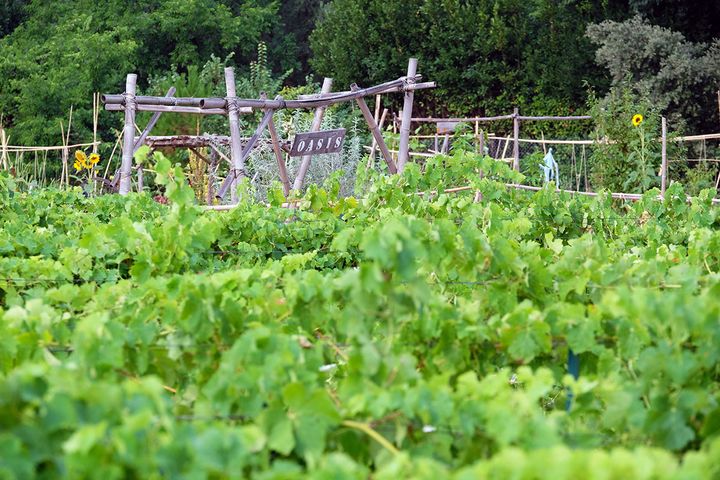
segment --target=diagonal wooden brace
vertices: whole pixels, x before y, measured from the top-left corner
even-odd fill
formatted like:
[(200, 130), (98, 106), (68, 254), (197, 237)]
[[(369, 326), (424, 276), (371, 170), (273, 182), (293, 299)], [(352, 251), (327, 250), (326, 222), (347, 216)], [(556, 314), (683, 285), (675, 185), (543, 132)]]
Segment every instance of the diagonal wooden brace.
[[(355, 99), (357, 103), (380, 150), (388, 166), (388, 169), (391, 174), (397, 174), (397, 168), (387, 147), (382, 136), (382, 134), (366, 103), (362, 97)], [(357, 84), (352, 84), (350, 89), (354, 92), (360, 89)]]

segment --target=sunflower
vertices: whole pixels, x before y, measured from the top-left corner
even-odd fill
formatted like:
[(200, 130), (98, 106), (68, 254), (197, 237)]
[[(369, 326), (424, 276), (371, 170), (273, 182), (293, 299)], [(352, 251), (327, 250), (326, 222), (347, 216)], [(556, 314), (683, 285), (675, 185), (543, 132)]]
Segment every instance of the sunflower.
[(89, 156), (88, 160), (90, 168), (91, 168), (95, 165), (100, 161), (100, 157), (99, 154), (95, 153), (93, 153)]
[(87, 168), (87, 158), (86, 154), (82, 151), (81, 150), (77, 150), (74, 155), (76, 160), (75, 163), (76, 164), (80, 166), (80, 169), (85, 168)]
[(634, 127), (638, 127), (643, 121), (644, 119), (642, 114), (635, 114), (632, 118), (632, 123)]
[(77, 158), (73, 165), (77, 173), (83, 169), (83, 165), (82, 164)]

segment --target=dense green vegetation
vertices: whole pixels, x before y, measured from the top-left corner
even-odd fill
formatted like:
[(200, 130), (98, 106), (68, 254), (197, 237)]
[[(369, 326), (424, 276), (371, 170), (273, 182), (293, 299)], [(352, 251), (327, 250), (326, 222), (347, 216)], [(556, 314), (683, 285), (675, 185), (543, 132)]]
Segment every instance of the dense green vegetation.
[[(577, 2), (494, 0), (467, 2), (456, 0), (427, 0), (410, 4), (401, 0), (205, 0), (69, 1), (15, 0), (0, 3), (0, 110), (15, 142), (22, 144), (58, 144), (59, 121), (66, 118), (71, 105), (75, 108), (73, 139), (87, 140), (91, 126), (91, 91), (117, 92), (122, 88), (127, 71), (140, 74), (140, 91), (154, 91), (151, 79), (199, 70), (214, 58), (237, 67), (239, 77), (248, 78), (258, 42), (266, 42), (272, 75), (287, 87), (305, 84), (307, 75), (335, 77), (338, 90), (353, 82), (362, 84), (379, 83), (403, 74), (409, 55), (419, 56), (421, 73), (440, 84), (438, 89), (418, 96), (418, 110), (436, 114), (505, 114), (516, 104), (524, 113), (569, 113), (585, 111), (587, 83), (602, 97), (611, 85), (629, 80), (649, 89), (654, 101), (675, 120), (684, 119), (694, 132), (713, 130), (719, 119), (715, 92), (720, 86), (720, 48), (714, 39), (720, 37), (719, 4), (710, 0), (701, 8), (681, 1), (661, 2), (642, 0), (584, 0)], [(111, 141), (118, 122), (114, 115), (102, 115), (100, 129), (103, 140)], [(213, 83), (202, 85), (201, 90), (213, 90)]]
[[(521, 180), (502, 163), (459, 151), (451, 157), (434, 157), (423, 168), (410, 164), (402, 177), (361, 176), (362, 198), (337, 197), (337, 184), (309, 188), (298, 209), (281, 208), (282, 194), (272, 194), (270, 207), (247, 199), (230, 212), (203, 212), (178, 169), (163, 160), (155, 167), (172, 205), (160, 205), (146, 195), (85, 198), (80, 191), (19, 193), (8, 176), (0, 176), (0, 471), (2, 478), (369, 478), (496, 478), (711, 479), (720, 476), (720, 331), (718, 210), (711, 206), (709, 190), (689, 202), (677, 184), (658, 202), (656, 189), (634, 204), (556, 194), (551, 186), (536, 193), (508, 190), (503, 182)], [(474, 203), (474, 191), (446, 194), (441, 189), (466, 183), (480, 190), (483, 201)], [(566, 374), (569, 348), (581, 358), (579, 379)]]

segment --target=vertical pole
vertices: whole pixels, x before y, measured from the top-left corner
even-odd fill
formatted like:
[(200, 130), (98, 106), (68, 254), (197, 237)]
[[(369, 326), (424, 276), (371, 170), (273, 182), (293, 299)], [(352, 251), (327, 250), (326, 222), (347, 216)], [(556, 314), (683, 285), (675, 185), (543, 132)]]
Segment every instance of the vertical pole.
[(142, 165), (138, 165), (137, 172), (137, 184), (138, 192), (141, 194), (144, 188), (144, 174), (143, 167)]
[(2, 164), (4, 170), (9, 170), (8, 157), (8, 151), (9, 139), (4, 128), (2, 124), (0, 124), (0, 142), (2, 146)]
[(484, 157), (485, 156), (484, 147), (484, 132), (485, 131), (481, 130), (479, 132), (479, 149), (480, 155)]
[(664, 198), (667, 182), (667, 122), (665, 117), (663, 116), (661, 120), (662, 134), (661, 140), (662, 142), (661, 156), (662, 160), (661, 169), (661, 194)]
[[(307, 155), (302, 157), (300, 166), (297, 173), (293, 186), (293, 190), (301, 190), (307, 172), (313, 155)], [(311, 128), (311, 132), (315, 132), (319, 131), (322, 123), (322, 121), (326, 107), (321, 106), (316, 108), (315, 114)], [(330, 93), (332, 86), (332, 78), (325, 77), (323, 82), (321, 94), (325, 94)]]
[(231, 177), (231, 201), (237, 204), (237, 184), (238, 178), (244, 177), (244, 167), (242, 157), (242, 150), (238, 108), (235, 102), (236, 90), (234, 71), (233, 67), (226, 67), (224, 71), (226, 87), (227, 105), (231, 142), (231, 153), (232, 167), (229, 171), (228, 177)]
[(125, 119), (123, 133), (123, 141), (122, 158), (120, 171), (119, 192), (120, 195), (126, 195), (130, 192), (131, 184), (132, 165), (134, 152), (135, 116), (135, 112), (136, 104), (135, 99), (137, 74), (128, 74), (126, 80), (126, 86), (124, 95), (125, 99)]
[(516, 106), (513, 113), (513, 169), (516, 171), (520, 171), (519, 139), (520, 124), (519, 115), (519, 111)]
[[(414, 90), (410, 89), (405, 92), (400, 133), (400, 137), (398, 157), (398, 173), (402, 173), (409, 157), (409, 139), (411, 123), (414, 94)], [(415, 58), (409, 58), (406, 80), (406, 84), (410, 85), (415, 82), (418, 60)]]
[[(380, 119), (381, 95), (376, 95), (374, 119), (375, 123), (379, 125)], [(369, 158), (368, 164), (369, 166), (374, 164), (374, 158), (377, 145), (376, 141), (374, 136), (373, 136)]]
[(209, 149), (210, 164), (208, 168), (208, 172), (207, 179), (208, 183), (207, 188), (207, 193), (206, 200), (208, 205), (212, 205), (214, 197), (214, 178), (217, 167), (219, 161), (217, 151), (213, 148)]
[(477, 120), (475, 123), (474, 138), (474, 142), (476, 149), (476, 153), (480, 153), (480, 150), (478, 142), (479, 142), (479, 123)]
[(268, 130), (269, 130), (272, 143), (272, 147), (277, 161), (279, 174), (283, 188), (284, 193), (287, 197), (290, 192), (290, 185), (283, 153), (280, 148), (279, 139), (272, 116), (268, 123)]

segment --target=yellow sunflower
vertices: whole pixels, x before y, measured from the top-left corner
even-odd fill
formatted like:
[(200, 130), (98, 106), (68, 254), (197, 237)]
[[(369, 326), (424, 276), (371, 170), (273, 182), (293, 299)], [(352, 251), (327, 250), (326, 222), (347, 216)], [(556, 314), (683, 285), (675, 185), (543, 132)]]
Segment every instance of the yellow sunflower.
[(73, 165), (77, 173), (83, 169), (83, 166), (77, 158)]
[(82, 151), (81, 150), (77, 150), (74, 155), (76, 160), (75, 163), (79, 165), (80, 169), (85, 168), (87, 168), (87, 158), (86, 154)]
[(632, 123), (634, 127), (638, 127), (643, 121), (644, 119), (643, 115), (639, 114), (635, 114), (632, 118)]
[(100, 161), (100, 157), (99, 154), (95, 153), (93, 153), (89, 156), (88, 161), (91, 169), (93, 165), (95, 165)]

